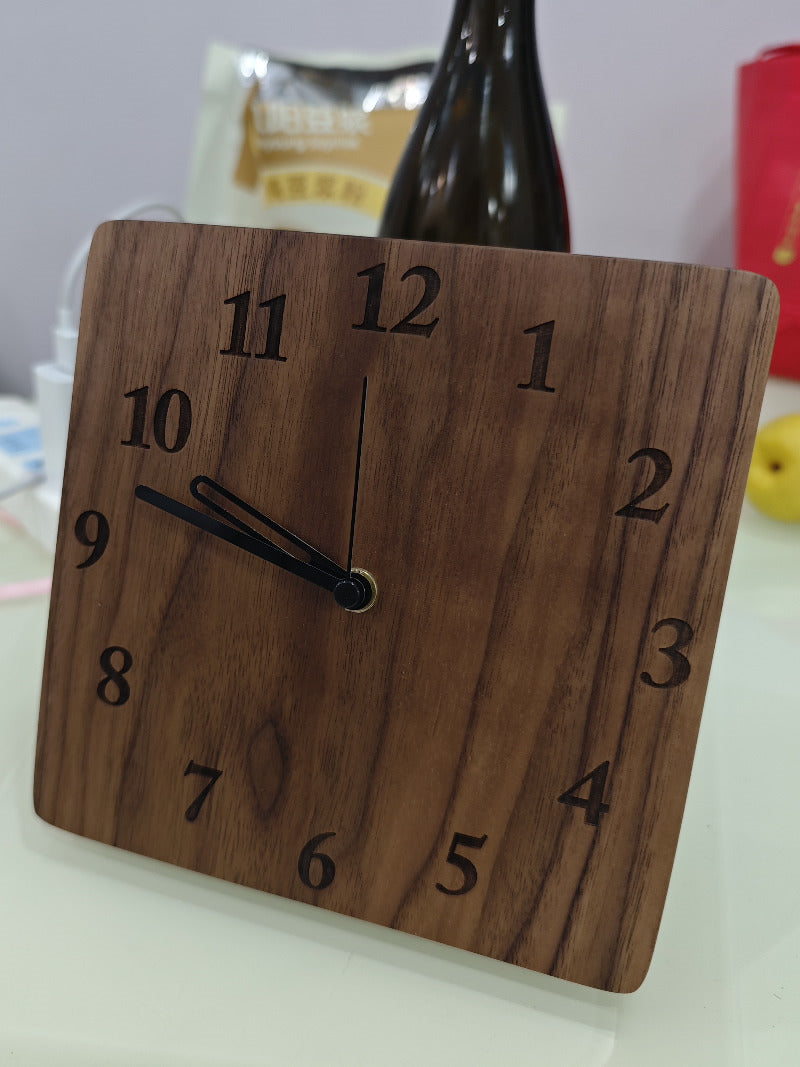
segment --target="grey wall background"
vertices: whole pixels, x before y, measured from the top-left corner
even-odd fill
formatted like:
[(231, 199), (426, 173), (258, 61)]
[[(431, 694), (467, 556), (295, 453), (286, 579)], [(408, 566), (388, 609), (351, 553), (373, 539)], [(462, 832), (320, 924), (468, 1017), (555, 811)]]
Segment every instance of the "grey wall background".
[[(2, 135), (0, 170), (0, 392), (31, 393), (31, 365), (50, 359), (50, 331), (62, 270), (77, 245), (102, 218), (131, 201), (154, 196), (183, 204), (206, 47), (214, 39), (280, 51), (391, 51), (440, 45), (449, 16), (451, 0), (371, 0), (197, 0), (193, 2), (93, 0), (33, 0), (13, 5), (6, 0), (0, 10), (0, 115)], [(570, 201), (575, 251), (729, 265), (732, 261), (733, 170), (736, 69), (765, 47), (800, 39), (800, 8), (795, 0), (603, 0), (538, 0), (540, 56), (548, 95), (568, 108), (562, 156)]]

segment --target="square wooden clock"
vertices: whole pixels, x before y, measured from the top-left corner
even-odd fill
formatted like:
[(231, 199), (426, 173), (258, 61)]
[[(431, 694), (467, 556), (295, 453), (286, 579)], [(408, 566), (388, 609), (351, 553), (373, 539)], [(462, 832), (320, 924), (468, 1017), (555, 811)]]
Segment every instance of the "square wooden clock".
[(675, 852), (721, 607), (777, 318), (776, 289), (762, 277), (718, 269), (489, 248), (162, 223), (105, 223), (95, 236), (87, 273), (46, 656), (35, 772), (35, 810), (57, 826), (128, 850), (591, 986), (629, 992), (641, 983), (651, 958)]

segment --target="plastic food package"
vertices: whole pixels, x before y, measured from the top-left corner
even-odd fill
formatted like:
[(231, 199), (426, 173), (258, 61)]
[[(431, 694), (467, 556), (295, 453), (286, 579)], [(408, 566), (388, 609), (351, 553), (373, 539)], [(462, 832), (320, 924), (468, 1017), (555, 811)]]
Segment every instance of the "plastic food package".
[(739, 71), (737, 190), (737, 267), (767, 276), (775, 282), (780, 292), (781, 311), (771, 370), (772, 374), (800, 379), (800, 44), (769, 49)]
[(189, 221), (364, 235), (376, 234), (387, 192), (420, 106), (426, 97), (435, 57), (431, 54), (377, 58), (374, 62), (348, 57), (289, 58), (217, 44), (209, 48), (185, 209)]

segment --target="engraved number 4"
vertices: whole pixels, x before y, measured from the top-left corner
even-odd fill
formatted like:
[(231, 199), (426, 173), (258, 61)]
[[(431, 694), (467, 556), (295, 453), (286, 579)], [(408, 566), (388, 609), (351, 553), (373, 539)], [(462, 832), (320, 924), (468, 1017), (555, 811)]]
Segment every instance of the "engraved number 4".
[[(585, 822), (590, 825), (599, 826), (599, 815), (607, 813), (610, 809), (608, 804), (602, 801), (609, 769), (609, 761), (605, 761), (588, 774), (575, 783), (567, 790), (558, 797), (558, 801), (567, 805), (585, 809)], [(590, 783), (588, 797), (580, 796), (579, 792), (586, 783)]]

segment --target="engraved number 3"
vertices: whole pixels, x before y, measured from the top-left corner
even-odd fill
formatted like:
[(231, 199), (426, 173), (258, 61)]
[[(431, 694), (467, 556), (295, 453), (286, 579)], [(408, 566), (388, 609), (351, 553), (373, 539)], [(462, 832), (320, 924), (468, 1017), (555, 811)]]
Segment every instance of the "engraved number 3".
[(669, 658), (673, 667), (672, 672), (668, 679), (660, 682), (653, 679), (649, 672), (645, 671), (639, 676), (645, 683), (656, 688), (673, 688), (685, 682), (691, 672), (691, 665), (688, 659), (680, 650), (686, 647), (695, 635), (691, 626), (685, 621), (675, 618), (667, 618), (659, 621), (653, 628), (652, 634), (666, 626), (673, 628), (676, 636), (672, 644), (660, 648), (659, 651)]

